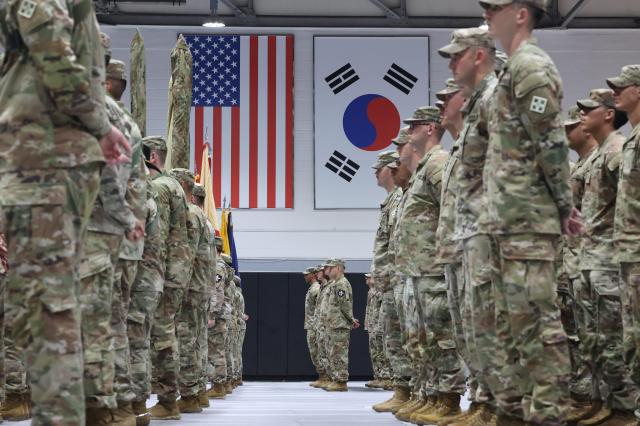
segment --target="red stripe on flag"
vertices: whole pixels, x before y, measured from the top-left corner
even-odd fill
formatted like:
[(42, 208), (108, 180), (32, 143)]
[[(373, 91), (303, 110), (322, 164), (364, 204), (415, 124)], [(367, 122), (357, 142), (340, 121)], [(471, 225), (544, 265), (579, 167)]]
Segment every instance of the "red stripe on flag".
[(239, 107), (232, 107), (231, 110), (231, 205), (232, 208), (239, 208), (240, 188), (239, 180), (240, 182), (240, 112)]
[(294, 156), (293, 147), (293, 36), (286, 36), (286, 114), (285, 123), (286, 145), (286, 150), (285, 159), (286, 163), (285, 176), (285, 208), (293, 208), (293, 160)]
[(250, 95), (249, 116), (249, 208), (258, 208), (258, 36), (251, 36), (250, 39), (249, 91)]
[[(195, 118), (194, 116), (195, 123), (194, 125), (195, 129), (195, 169), (199, 175), (203, 173), (200, 169), (202, 164), (202, 157), (204, 145), (203, 129), (204, 127), (204, 111), (202, 107), (195, 107)], [(199, 183), (204, 184), (204, 181)]]
[(276, 120), (276, 42), (276, 36), (268, 36), (268, 97), (267, 120), (267, 208), (275, 208), (276, 200)]
[(214, 107), (213, 110), (213, 167), (213, 188), (216, 202), (222, 204), (223, 200), (221, 199), (222, 181), (221, 174), (222, 176), (222, 111), (221, 107)]

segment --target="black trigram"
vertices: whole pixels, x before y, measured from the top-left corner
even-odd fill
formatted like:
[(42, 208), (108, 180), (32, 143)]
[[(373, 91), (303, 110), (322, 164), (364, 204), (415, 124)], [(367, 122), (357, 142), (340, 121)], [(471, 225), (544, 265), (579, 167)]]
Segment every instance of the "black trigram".
[(357, 81), (359, 77), (356, 72), (353, 68), (349, 62), (347, 64), (338, 69), (325, 78), (325, 80), (328, 84), (330, 88), (336, 95), (337, 94)]
[(333, 153), (325, 165), (325, 167), (335, 173), (346, 181), (350, 182), (357, 172), (360, 167), (361, 166), (349, 159), (343, 154), (336, 150)]
[(387, 82), (401, 91), (406, 94), (409, 94), (411, 90), (415, 85), (418, 80), (418, 78), (399, 66), (397, 64), (393, 63), (383, 78)]

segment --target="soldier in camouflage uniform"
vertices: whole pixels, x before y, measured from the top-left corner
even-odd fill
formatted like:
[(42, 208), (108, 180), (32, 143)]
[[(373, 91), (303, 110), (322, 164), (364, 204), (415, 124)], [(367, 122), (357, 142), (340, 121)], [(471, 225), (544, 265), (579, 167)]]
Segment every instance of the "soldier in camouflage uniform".
[(616, 111), (612, 89), (596, 89), (591, 91), (588, 99), (578, 101), (582, 116), (582, 126), (584, 131), (592, 135), (598, 143), (598, 149), (586, 162), (585, 187), (582, 202), (582, 214), (585, 221), (586, 229), (581, 248), (579, 267), (582, 272), (584, 291), (589, 293), (594, 308), (593, 319), (587, 326), (587, 346), (591, 360), (595, 396), (602, 398), (602, 407), (582, 422), (602, 421), (613, 416), (615, 421), (619, 419), (633, 421), (637, 389), (626, 380), (627, 367), (624, 361), (621, 292), (619, 284), (619, 266), (611, 256), (614, 251), (613, 235), (616, 197), (624, 136), (617, 130), (627, 122), (626, 114)]
[(619, 76), (608, 79), (607, 83), (614, 91), (614, 99), (617, 110), (625, 112), (629, 119), (632, 129), (623, 146), (616, 205), (613, 237), (616, 250), (615, 260), (620, 266), (620, 283), (623, 308), (624, 348), (625, 358), (630, 371), (630, 377), (635, 386), (640, 386), (640, 296), (639, 291), (640, 273), (639, 240), (640, 231), (638, 203), (640, 199), (640, 166), (638, 153), (640, 149), (640, 65), (627, 65), (622, 68)]
[(151, 410), (152, 419), (161, 420), (180, 419), (180, 411), (177, 404), (178, 380), (180, 363), (176, 319), (185, 294), (192, 256), (188, 241), (187, 226), (188, 209), (184, 192), (180, 184), (163, 169), (167, 151), (166, 142), (162, 136), (148, 136), (143, 139), (143, 152), (150, 170), (151, 184), (157, 206), (161, 243), (161, 258), (164, 262), (164, 282), (160, 299), (152, 322), (151, 339), (153, 351), (153, 371), (157, 373), (158, 402)]
[(359, 321), (353, 317), (353, 298), (351, 285), (344, 275), (345, 264), (341, 259), (333, 258), (327, 262), (329, 276), (331, 280), (326, 294), (326, 310), (323, 315), (327, 333), (325, 342), (331, 382), (324, 389), (328, 391), (347, 391), (348, 371), (348, 353), (351, 329), (360, 327)]
[(226, 373), (225, 390), (227, 394), (233, 393), (233, 373), (235, 366), (235, 358), (232, 349), (233, 343), (237, 337), (237, 331), (238, 331), (236, 318), (237, 314), (237, 310), (234, 304), (235, 285), (234, 281), (235, 271), (232, 266), (232, 259), (229, 255), (223, 254), (222, 257), (224, 261), (227, 272), (224, 290), (225, 316), (227, 323), (227, 332), (224, 347), (226, 362)]
[[(486, 104), (495, 86), (494, 64), (495, 44), (489, 37), (487, 31), (477, 28), (454, 30), (451, 43), (438, 50), (441, 55), (450, 60), (449, 66), (456, 80), (463, 88), (461, 95), (468, 99), (461, 111), (464, 117), (463, 128), (456, 143), (458, 148), (452, 156), (457, 155), (456, 167), (449, 179), (455, 181), (457, 195), (453, 203), (453, 221), (450, 238), (458, 244), (460, 249), (461, 270), (454, 274), (450, 272), (449, 291), (451, 312), (456, 332), (458, 350), (470, 370), (468, 380), (471, 404), (469, 411), (442, 423), (480, 425), (491, 422), (494, 402), (485, 375), (484, 367), (480, 360), (480, 354), (490, 350), (496, 342), (489, 337), (496, 334), (492, 330), (494, 312), (491, 291), (491, 279), (481, 282), (471, 268), (487, 268), (489, 251), (482, 243), (486, 237), (475, 233), (476, 222), (482, 195), (481, 177), (487, 143)], [(471, 250), (476, 245), (484, 250)], [(450, 201), (444, 200), (443, 206), (447, 206)], [(476, 259), (474, 255), (483, 256)]]
[(325, 273), (325, 264), (317, 265), (316, 278), (320, 285), (320, 289), (317, 298), (313, 322), (316, 332), (316, 337), (318, 368), (319, 379), (309, 385), (318, 388), (323, 388), (330, 383), (329, 373), (327, 363), (324, 340), (326, 335), (324, 324), (322, 322), (322, 313), (325, 308), (326, 302), (325, 303), (328, 285), (327, 275)]
[(321, 369), (318, 357), (317, 346), (317, 332), (314, 320), (315, 312), (317, 304), (318, 295), (320, 291), (320, 284), (317, 280), (315, 275), (316, 271), (316, 267), (311, 267), (303, 270), (303, 277), (305, 281), (309, 286), (305, 298), (305, 311), (304, 328), (306, 331), (308, 348), (311, 360), (320, 378), (320, 373)]
[(23, 0), (0, 4), (0, 39), (6, 41), (5, 57), (0, 72), (0, 109), (3, 113), (0, 123), (0, 185), (10, 268), (6, 280), (6, 310), (13, 321), (15, 346), (23, 355), (30, 382), (34, 411), (33, 424), (85, 424), (85, 408), (82, 384), (82, 361), (78, 266), (81, 256), (81, 247), (89, 217), (99, 186), (99, 169), (104, 160), (115, 162), (124, 160), (119, 150), (129, 151), (128, 143), (119, 131), (109, 123), (104, 103), (104, 54), (99, 41), (99, 31), (91, 1), (44, 1)]
[(238, 332), (238, 336), (235, 345), (235, 353), (236, 361), (233, 387), (242, 386), (243, 368), (243, 360), (242, 356), (244, 339), (246, 334), (246, 323), (250, 317), (245, 312), (245, 302), (242, 290), (240, 277), (236, 275), (234, 278), (236, 285), (236, 300), (238, 312), (237, 322)]
[(227, 378), (227, 368), (225, 346), (228, 332), (228, 328), (225, 310), (225, 303), (224, 290), (228, 274), (225, 262), (222, 257), (222, 248), (223, 242), (221, 237), (215, 236), (215, 244), (217, 253), (216, 272), (213, 295), (209, 311), (208, 355), (209, 360), (208, 375), (213, 385), (207, 394), (209, 398), (220, 399), (224, 398), (226, 394), (225, 385)]
[(192, 260), (188, 271), (184, 271), (189, 277), (189, 282), (176, 322), (179, 341), (180, 359), (180, 371), (179, 382), (181, 399), (177, 402), (181, 413), (194, 413), (201, 412), (200, 395), (205, 395), (206, 389), (201, 389), (201, 379), (204, 374), (199, 344), (201, 340), (200, 335), (206, 333), (207, 323), (206, 314), (210, 300), (208, 283), (211, 267), (210, 262), (211, 258), (209, 252), (211, 244), (209, 230), (206, 224), (207, 220), (203, 211), (192, 202), (192, 194), (195, 183), (195, 178), (191, 170), (180, 168), (173, 168), (170, 173), (181, 185), (188, 202), (188, 210), (187, 229)]
[[(4, 403), (6, 393), (5, 392), (5, 386), (1, 385), (5, 382), (5, 360), (6, 356), (4, 350), (6, 346), (5, 339), (5, 326), (4, 308), (5, 286), (5, 278), (8, 271), (8, 257), (5, 237), (4, 234), (0, 233), (0, 400)], [(4, 219), (0, 216), (0, 223), (1, 225)], [(0, 416), (0, 423), (4, 420), (2, 416)], [(0, 231), (4, 227), (0, 226)]]
[(543, 17), (548, 0), (480, 0), (491, 36), (501, 42), (509, 57), (501, 74), (489, 107), (489, 139), (483, 181), (486, 203), (480, 222), (480, 231), (491, 233), (497, 248), (496, 277), (493, 283), (496, 308), (497, 346), (500, 350), (492, 354), (496, 364), (501, 366), (499, 377), (504, 387), (492, 389), (502, 411), (497, 424), (521, 423), (521, 419), (532, 423), (553, 425), (563, 423), (568, 406), (568, 390), (570, 364), (566, 334), (563, 329), (557, 303), (555, 259), (558, 238), (561, 233), (574, 234), (582, 231), (578, 211), (573, 209), (569, 175), (568, 153), (560, 113), (563, 83), (551, 59), (531, 37), (532, 30)]

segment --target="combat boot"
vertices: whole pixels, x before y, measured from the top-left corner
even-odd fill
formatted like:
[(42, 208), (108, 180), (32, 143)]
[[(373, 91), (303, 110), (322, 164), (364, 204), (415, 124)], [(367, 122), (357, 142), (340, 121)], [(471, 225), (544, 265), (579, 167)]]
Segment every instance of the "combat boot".
[(394, 390), (394, 383), (392, 380), (388, 379), (382, 382), (382, 389), (387, 390)]
[(565, 421), (568, 423), (574, 423), (590, 417), (596, 412), (600, 410), (594, 407), (591, 401), (574, 401), (566, 417)]
[(395, 417), (399, 420), (405, 422), (409, 422), (412, 414), (420, 409), (427, 403), (426, 399), (419, 397), (421, 396), (417, 396), (408, 404), (404, 405), (395, 412)]
[(228, 394), (232, 394), (233, 390), (233, 386), (231, 381), (227, 381), (224, 386), (225, 386), (225, 392)]
[(106, 407), (87, 407), (86, 410), (86, 424), (94, 426), (104, 426), (111, 425), (113, 417), (110, 409)]
[(430, 412), (422, 414), (416, 414), (415, 421), (419, 424), (435, 424), (447, 417), (451, 417), (460, 413), (460, 395), (456, 393), (441, 393), (438, 402)]
[(167, 400), (168, 401), (159, 401), (156, 405), (151, 408), (150, 412), (152, 420), (181, 420), (180, 410), (176, 401), (171, 399), (171, 401)]
[(366, 387), (371, 388), (377, 388), (379, 381), (376, 379), (372, 379), (374, 380), (371, 380), (366, 383), (365, 384)]
[(207, 390), (207, 397), (213, 399), (225, 399), (226, 393), (225, 389), (224, 388), (224, 384), (220, 383), (214, 383), (212, 387), (208, 392)]
[(5, 420), (12, 421), (22, 421), (31, 418), (31, 407), (30, 394), (7, 393), (5, 400), (0, 409), (0, 414)]
[(210, 405), (209, 399), (207, 395), (207, 391), (205, 390), (202, 391), (198, 393), (198, 397), (199, 403), (202, 408), (208, 408)]
[(599, 424), (603, 422), (613, 415), (613, 413), (611, 409), (604, 405), (602, 405), (598, 411), (593, 413), (592, 415), (579, 421), (578, 424), (580, 426), (594, 426)]
[(132, 404), (133, 413), (135, 414), (136, 418), (136, 426), (148, 426), (151, 421), (151, 416), (149, 411), (146, 407), (146, 401), (133, 401)]
[(469, 410), (461, 415), (454, 417), (458, 420), (452, 421), (446, 419), (438, 423), (438, 426), (445, 424), (448, 426), (487, 426), (494, 425), (497, 419), (497, 416), (489, 405), (485, 403), (473, 403)]
[(603, 422), (598, 425), (603, 426), (634, 426), (638, 424), (638, 420), (637, 419), (632, 411), (622, 410), (616, 410), (614, 409), (611, 416)]
[(377, 412), (393, 412), (410, 399), (410, 392), (409, 387), (401, 386), (396, 386), (395, 388), (394, 395), (388, 400), (378, 404), (372, 406), (373, 410)]
[(198, 413), (202, 412), (202, 407), (200, 406), (200, 402), (198, 396), (183, 396), (178, 400), (177, 405), (181, 413)]
[(326, 376), (324, 374), (320, 374), (318, 377), (318, 379), (310, 383), (309, 386), (316, 388), (318, 388), (320, 383), (324, 380)]
[(326, 391), (331, 392), (344, 392), (348, 391), (347, 383), (345, 382), (332, 382), (332, 383), (328, 385), (325, 389)]
[(428, 414), (439, 404), (439, 395), (431, 395), (426, 398), (426, 403), (418, 410), (413, 412), (408, 420), (412, 423), (417, 424), (417, 416)]
[(454, 416), (447, 417), (438, 422), (438, 426), (446, 426), (467, 420), (476, 414), (480, 410), (482, 409), (485, 404), (474, 402), (472, 402), (468, 410), (460, 413)]
[(119, 401), (117, 409), (111, 411), (112, 417), (112, 421), (110, 424), (114, 426), (136, 426), (137, 422), (136, 417), (133, 411), (132, 404), (131, 402), (125, 402)]

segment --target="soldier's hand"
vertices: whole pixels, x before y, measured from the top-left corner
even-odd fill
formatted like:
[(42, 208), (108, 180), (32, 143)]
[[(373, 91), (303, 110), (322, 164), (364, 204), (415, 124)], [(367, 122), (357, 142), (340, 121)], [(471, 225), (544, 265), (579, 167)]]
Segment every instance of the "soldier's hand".
[(215, 320), (209, 319), (207, 324), (208, 328), (212, 328), (215, 324)]
[(137, 241), (144, 237), (145, 232), (144, 231), (144, 227), (141, 221), (136, 219), (136, 223), (134, 227), (126, 232), (126, 238), (130, 241)]
[(353, 329), (356, 329), (360, 327), (360, 323), (358, 319), (354, 319), (353, 322)]
[(112, 126), (110, 131), (100, 141), (100, 145), (107, 164), (120, 164), (128, 161), (131, 155), (131, 149), (129, 143), (120, 131), (116, 127)]
[(245, 322), (249, 320), (250, 317), (248, 316), (250, 315), (244, 314), (243, 315), (243, 319)]
[(582, 217), (580, 211), (575, 208), (574, 207), (570, 215), (570, 216), (563, 220), (562, 225), (562, 231), (564, 235), (572, 236), (581, 235), (584, 231), (584, 226), (582, 222)]

